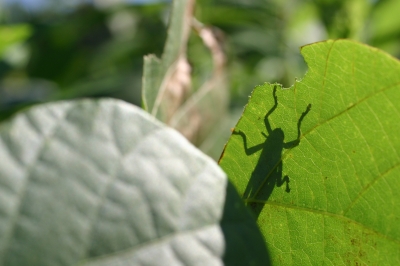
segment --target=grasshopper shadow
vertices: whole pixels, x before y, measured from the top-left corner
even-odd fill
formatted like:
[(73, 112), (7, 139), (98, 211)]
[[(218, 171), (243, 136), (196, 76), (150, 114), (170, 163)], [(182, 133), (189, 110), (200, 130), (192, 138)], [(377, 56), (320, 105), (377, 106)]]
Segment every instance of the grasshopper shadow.
[(248, 206), (252, 209), (257, 218), (259, 215), (266, 202), (269, 198), (275, 186), (280, 187), (285, 184), (285, 191), (290, 194), (289, 176), (282, 176), (282, 153), (284, 149), (291, 149), (299, 145), (301, 133), (300, 130), (302, 121), (311, 109), (311, 104), (308, 105), (306, 109), (301, 115), (297, 123), (297, 139), (288, 142), (284, 142), (284, 131), (280, 128), (272, 129), (268, 119), (270, 115), (274, 112), (278, 105), (278, 100), (276, 94), (277, 86), (275, 86), (273, 91), (274, 105), (265, 115), (264, 122), (268, 135), (263, 132), (262, 133), (266, 139), (264, 142), (249, 148), (247, 142), (247, 137), (243, 131), (234, 131), (233, 134), (241, 136), (243, 140), (245, 153), (249, 156), (261, 150), (261, 154), (248, 183), (244, 193), (243, 198)]

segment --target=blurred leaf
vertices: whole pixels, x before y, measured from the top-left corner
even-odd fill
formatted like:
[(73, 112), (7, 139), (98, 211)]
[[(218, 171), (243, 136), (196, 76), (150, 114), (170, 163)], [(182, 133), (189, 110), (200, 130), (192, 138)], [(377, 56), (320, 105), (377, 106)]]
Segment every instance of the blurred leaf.
[(216, 161), (220, 158), (225, 144), (226, 144), (232, 132), (231, 131), (237, 122), (243, 112), (243, 108), (237, 108), (232, 110), (221, 120), (219, 124), (214, 127), (210, 133), (210, 137), (206, 138), (199, 147), (199, 149), (211, 157)]
[(0, 58), (2, 57), (4, 52), (10, 45), (24, 41), (32, 34), (32, 29), (30, 25), (28, 24), (16, 24), (18, 25), (0, 26)]
[[(142, 104), (140, 91), (142, 77), (143, 55), (152, 52), (161, 53), (165, 35), (162, 31), (165, 27), (161, 16), (165, 9), (165, 4), (138, 6), (121, 6), (115, 10), (98, 10), (89, 5), (82, 5), (75, 9), (55, 14), (44, 11), (31, 14), (24, 20), (28, 20), (33, 33), (24, 46), (29, 51), (28, 64), (18, 68), (9, 59), (11, 53), (7, 50), (7, 56), (0, 63), (0, 120), (15, 112), (20, 107), (29, 104), (57, 99), (67, 99), (85, 97), (109, 97), (118, 98), (138, 105)], [(119, 19), (119, 23), (128, 16), (132, 17), (134, 29), (123, 28), (130, 33), (125, 35), (120, 28), (117, 33), (115, 20)], [(34, 85), (39, 82), (53, 84), (51, 92), (47, 94), (39, 93), (44, 89)], [(39, 95), (46, 97), (32, 99), (31, 95)], [(18, 50), (13, 49), (13, 54), (22, 55)], [(160, 32), (156, 37), (153, 32)], [(124, 15), (121, 19), (120, 13)]]
[(2, 219), (0, 230), (0, 264), (5, 265), (149, 265), (219, 265), (224, 262), (228, 265), (260, 265), (269, 262), (262, 237), (252, 217), (219, 167), (190, 144), (177, 132), (162, 125), (146, 113), (135, 107), (120, 101), (113, 100), (83, 101), (63, 102), (38, 106), (16, 116), (9, 122), (0, 126), (0, 188), (1, 192), (0, 211)]
[(174, 73), (176, 65), (180, 57), (185, 56), (187, 42), (190, 26), (194, 1), (192, 0), (184, 0), (180, 1), (173, 1), (172, 4), (167, 38), (161, 59), (159, 59), (154, 55), (145, 56), (144, 61), (144, 68), (142, 90), (143, 108), (158, 118), (161, 116), (161, 121), (165, 121), (162, 116), (166, 114), (159, 113), (159, 107), (163, 98), (166, 82)]
[(370, 26), (371, 44), (392, 54), (400, 55), (400, 18), (399, 14), (400, 6), (400, 2), (396, 0), (387, 0), (385, 1), (379, 1), (376, 5), (372, 12)]
[[(218, 31), (204, 25), (193, 18), (194, 1), (174, 1), (172, 5), (172, 11), (165, 49), (161, 59), (152, 55), (145, 57), (142, 91), (144, 109), (160, 120), (175, 128), (194, 144), (199, 146), (209, 138), (214, 138), (210, 133), (217, 123), (222, 120), (228, 105), (229, 97), (225, 79), (225, 56), (218, 37)], [(207, 48), (208, 54), (204, 56), (203, 50), (201, 55), (190, 53), (187, 57), (188, 43), (190, 30), (192, 26), (200, 38), (203, 46)], [(202, 65), (204, 61), (207, 65), (210, 61), (213, 65), (204, 71)], [(215, 147), (221, 152), (223, 145)], [(195, 75), (192, 84), (192, 68)]]
[(106, 14), (89, 6), (82, 6), (74, 12), (63, 14), (52, 23), (35, 22), (35, 33), (29, 41), (31, 48), (31, 57), (26, 70), (29, 76), (35, 78), (47, 79), (56, 82), (62, 88), (69, 85), (77, 80), (87, 76), (91, 60), (96, 54), (99, 48), (111, 39), (111, 34), (106, 24)]
[(362, 32), (369, 9), (370, 4), (368, 0), (312, 0), (319, 11), (320, 17), (328, 32), (330, 38), (344, 38), (361, 39)]
[(91, 80), (89, 79), (85, 79), (82, 81), (78, 81), (70, 86), (66, 87), (53, 95), (51, 98), (53, 100), (57, 100), (70, 99), (82, 97), (101, 97), (99, 96), (110, 94), (111, 90), (115, 91), (122, 87), (126, 78), (125, 73), (120, 73), (112, 75), (104, 75), (104, 77)]
[[(226, 118), (225, 117), (229, 100), (229, 95), (226, 82), (225, 63), (226, 58), (222, 47), (221, 42), (218, 38), (219, 30), (208, 27), (194, 19), (193, 25), (198, 34), (201, 39), (203, 44), (208, 50), (212, 64), (211, 71), (203, 71), (210, 76), (202, 82), (195, 92), (191, 94), (188, 98), (176, 112), (169, 122), (170, 125), (178, 130), (193, 143), (201, 147), (206, 142), (214, 142), (213, 138), (219, 138), (211, 133), (214, 128), (220, 126)], [(227, 139), (220, 145), (215, 147), (218, 153), (222, 152), (223, 145)]]
[(400, 17), (398, 12), (400, 9), (400, 2), (395, 0), (386, 0), (378, 4), (374, 10), (372, 20), (373, 18), (372, 29), (372, 33), (375, 38), (380, 39), (382, 38), (397, 37), (400, 35)]
[(400, 217), (400, 134), (400, 108), (400, 63), (387, 54), (361, 44), (344, 40), (319, 42), (302, 48), (302, 53), (309, 67), (307, 75), (290, 89), (282, 89), (279, 85), (267, 84), (257, 87), (253, 92), (248, 104), (227, 145), (220, 164), (245, 200), (258, 217), (258, 223), (269, 247), (272, 262), (278, 265), (306, 264), (319, 265), (398, 265), (400, 261), (400, 228), (398, 224)]

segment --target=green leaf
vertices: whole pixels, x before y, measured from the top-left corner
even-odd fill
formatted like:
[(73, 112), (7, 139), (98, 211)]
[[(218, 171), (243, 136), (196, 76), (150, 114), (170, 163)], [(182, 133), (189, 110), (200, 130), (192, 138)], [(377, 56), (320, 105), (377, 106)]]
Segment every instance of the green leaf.
[(264, 242), (254, 220), (221, 169), (214, 162), (191, 145), (175, 130), (165, 127), (148, 114), (138, 108), (117, 100), (63, 102), (39, 106), (19, 115), (0, 127), (0, 265), (218, 265), (238, 261), (243, 265), (257, 265), (268, 260)]
[(267, 84), (255, 88), (247, 106), (227, 145), (220, 164), (245, 200), (258, 217), (258, 222), (268, 245), (272, 262), (281, 265), (400, 265), (400, 181), (399, 177), (400, 171), (400, 65), (397, 60), (378, 50), (355, 42), (339, 40), (321, 42), (303, 47), (301, 51), (309, 67), (309, 71), (304, 78), (289, 89), (281, 89), (279, 85)]

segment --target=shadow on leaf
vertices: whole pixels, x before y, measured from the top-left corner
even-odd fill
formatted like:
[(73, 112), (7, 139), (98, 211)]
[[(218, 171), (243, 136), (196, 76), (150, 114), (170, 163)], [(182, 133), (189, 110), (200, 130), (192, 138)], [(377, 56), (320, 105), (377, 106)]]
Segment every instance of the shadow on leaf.
[(263, 132), (262, 133), (266, 139), (264, 142), (252, 147), (248, 147), (246, 134), (242, 131), (234, 131), (233, 134), (241, 136), (244, 143), (245, 154), (249, 156), (261, 150), (261, 154), (252, 174), (244, 193), (243, 197), (248, 206), (253, 210), (257, 219), (265, 203), (269, 198), (275, 186), (280, 187), (284, 185), (286, 186), (285, 191), (290, 194), (290, 188), (289, 184), (290, 180), (289, 176), (282, 176), (282, 153), (284, 149), (291, 149), (299, 145), (300, 141), (301, 132), (300, 130), (302, 121), (311, 109), (311, 104), (308, 105), (306, 109), (301, 115), (297, 123), (297, 139), (288, 142), (284, 142), (284, 131), (280, 128), (272, 129), (269, 120), (269, 116), (274, 112), (278, 105), (278, 100), (276, 94), (277, 86), (275, 86), (273, 91), (274, 105), (265, 115), (264, 122), (268, 135)]

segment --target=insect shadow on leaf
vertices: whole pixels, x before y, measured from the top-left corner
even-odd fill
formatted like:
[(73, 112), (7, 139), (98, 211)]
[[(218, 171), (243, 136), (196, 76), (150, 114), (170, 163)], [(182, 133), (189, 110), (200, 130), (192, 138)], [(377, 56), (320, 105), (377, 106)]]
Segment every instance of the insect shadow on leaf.
[(234, 131), (233, 134), (242, 136), (245, 152), (248, 156), (262, 150), (260, 156), (243, 195), (243, 197), (246, 202), (254, 212), (257, 218), (258, 217), (265, 203), (270, 196), (275, 186), (280, 187), (284, 184), (286, 184), (285, 192), (290, 193), (289, 176), (282, 176), (282, 151), (285, 149), (291, 149), (299, 145), (300, 141), (301, 132), (300, 130), (302, 121), (311, 109), (311, 104), (308, 105), (306, 109), (301, 115), (297, 123), (297, 138), (289, 142), (284, 142), (284, 131), (280, 128), (272, 129), (268, 119), (270, 115), (274, 112), (278, 105), (278, 100), (276, 94), (277, 86), (273, 88), (274, 106), (266, 113), (264, 120), (265, 125), (268, 135), (263, 132), (262, 133), (266, 140), (264, 142), (252, 147), (248, 147), (247, 142), (247, 137), (243, 131)]

